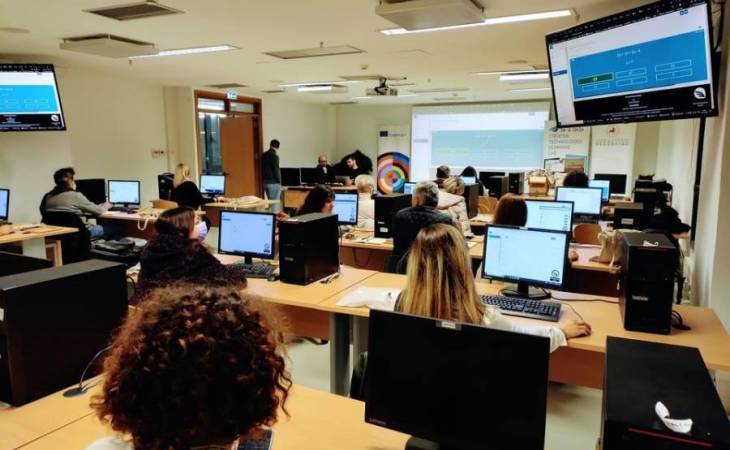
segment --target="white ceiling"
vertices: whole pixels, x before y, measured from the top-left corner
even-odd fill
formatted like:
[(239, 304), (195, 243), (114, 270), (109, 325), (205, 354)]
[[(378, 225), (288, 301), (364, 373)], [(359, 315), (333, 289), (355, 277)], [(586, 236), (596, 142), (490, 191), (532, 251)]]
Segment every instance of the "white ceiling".
[[(525, 65), (508, 63), (517, 60), (525, 60), (531, 65), (547, 65), (544, 34), (576, 24), (575, 17), (398, 36), (386, 36), (376, 31), (396, 26), (375, 14), (376, 0), (159, 0), (163, 4), (181, 10), (184, 14), (120, 22), (83, 12), (84, 9), (127, 3), (133, 0), (10, 0), (0, 2), (0, 27), (26, 28), (30, 33), (0, 32), (0, 59), (13, 59), (14, 55), (30, 55), (40, 63), (46, 58), (61, 61), (71, 67), (78, 65), (168, 85), (203, 86), (209, 84), (237, 82), (251, 87), (238, 92), (260, 96), (262, 91), (278, 88), (278, 83), (335, 80), (340, 76), (376, 74), (406, 77), (417, 86), (399, 88), (404, 95), (408, 89), (447, 88), (469, 88), (467, 92), (456, 94), (468, 101), (493, 101), (549, 98), (550, 92), (510, 93), (507, 89), (548, 86), (548, 82), (533, 82), (516, 85), (500, 82), (493, 76), (471, 76), (470, 72), (503, 69), (525, 69)], [(242, 49), (227, 53), (144, 59), (130, 63), (125, 59), (112, 59), (60, 50), (58, 45), (62, 37), (106, 33), (154, 43), (161, 49), (168, 49), (229, 43)], [(648, 2), (639, 0), (481, 0), (489, 17), (573, 8), (584, 22)], [(269, 51), (318, 47), (321, 41), (325, 46), (348, 44), (367, 51), (361, 54), (293, 60), (280, 60), (261, 53)], [(350, 101), (351, 97), (364, 95), (365, 88), (373, 86), (375, 81), (349, 85), (348, 94), (303, 94), (290, 87), (282, 96), (303, 101), (320, 102)], [(360, 100), (360, 104), (405, 103), (433, 103), (433, 97), (452, 97), (452, 92), (397, 99)]]

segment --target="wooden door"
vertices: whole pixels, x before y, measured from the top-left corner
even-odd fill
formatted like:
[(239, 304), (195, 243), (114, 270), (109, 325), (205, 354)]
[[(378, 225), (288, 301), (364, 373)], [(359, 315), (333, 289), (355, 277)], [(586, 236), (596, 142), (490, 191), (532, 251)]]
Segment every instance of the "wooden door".
[(257, 150), (257, 116), (242, 116), (236, 117), (224, 118), (220, 120), (220, 140), (223, 172), (227, 174), (226, 185), (226, 197), (239, 197), (245, 195), (253, 195), (262, 196), (262, 186), (260, 182), (260, 162)]

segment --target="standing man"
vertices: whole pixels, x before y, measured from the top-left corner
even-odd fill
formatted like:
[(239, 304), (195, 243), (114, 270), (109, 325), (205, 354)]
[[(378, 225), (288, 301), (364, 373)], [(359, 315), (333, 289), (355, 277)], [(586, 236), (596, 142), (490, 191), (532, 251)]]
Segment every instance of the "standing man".
[[(266, 197), (270, 200), (281, 200), (282, 189), (279, 159), (277, 152), (280, 146), (280, 142), (274, 138), (270, 143), (270, 149), (263, 153), (261, 164), (263, 187)], [(281, 209), (280, 203), (278, 204), (273, 204), (271, 208), (273, 212), (278, 213)]]
[(326, 155), (320, 155), (318, 158), (318, 164), (316, 168), (318, 172), (318, 181), (322, 183), (333, 183), (335, 180), (335, 176), (334, 171), (332, 166), (328, 164), (328, 159)]

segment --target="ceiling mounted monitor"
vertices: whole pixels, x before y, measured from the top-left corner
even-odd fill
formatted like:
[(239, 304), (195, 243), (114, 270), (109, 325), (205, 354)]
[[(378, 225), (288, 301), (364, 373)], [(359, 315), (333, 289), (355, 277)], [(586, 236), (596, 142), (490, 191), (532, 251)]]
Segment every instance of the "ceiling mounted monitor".
[(546, 40), (557, 122), (559, 127), (692, 118), (717, 115), (716, 87), (714, 81), (710, 0), (675, 0), (657, 2), (547, 35)]
[(62, 130), (66, 128), (53, 64), (0, 64), (0, 131), (33, 131)]

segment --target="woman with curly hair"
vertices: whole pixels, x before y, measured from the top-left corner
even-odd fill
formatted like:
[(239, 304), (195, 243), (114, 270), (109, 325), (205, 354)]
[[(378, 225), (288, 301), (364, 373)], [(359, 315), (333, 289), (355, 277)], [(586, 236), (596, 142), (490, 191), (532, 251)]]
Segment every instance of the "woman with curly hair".
[(275, 331), (270, 328), (271, 322), (258, 303), (230, 289), (180, 285), (176, 287), (150, 290), (143, 307), (125, 322), (115, 339), (103, 366), (105, 378), (102, 393), (93, 398), (92, 405), (98, 417), (121, 436), (100, 439), (86, 450), (143, 450), (238, 449), (238, 440), (255, 439), (260, 435), (261, 429), (276, 422), (278, 409), (284, 407), (291, 384)]
[(154, 287), (165, 286), (178, 281), (204, 284), (232, 286), (241, 289), (247, 287), (246, 275), (240, 267), (223, 265), (198, 239), (198, 230), (195, 212), (190, 207), (180, 207), (164, 211), (155, 223), (157, 234), (147, 245), (143, 251), (140, 259), (139, 288), (142, 293)]

